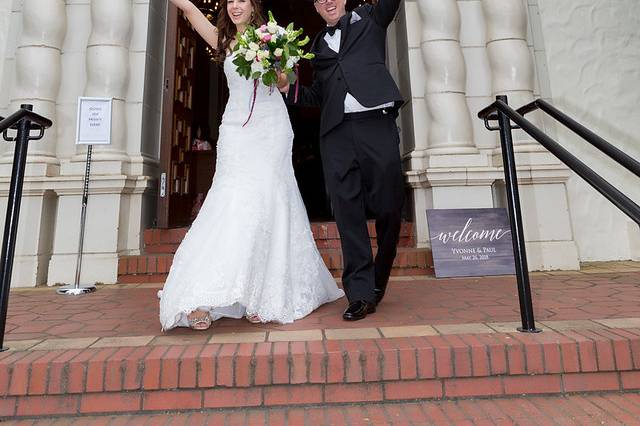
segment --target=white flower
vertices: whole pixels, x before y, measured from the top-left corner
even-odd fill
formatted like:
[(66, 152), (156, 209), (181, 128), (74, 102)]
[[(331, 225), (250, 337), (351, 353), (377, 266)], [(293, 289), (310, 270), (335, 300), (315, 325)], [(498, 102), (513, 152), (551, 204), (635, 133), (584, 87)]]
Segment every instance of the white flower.
[(293, 68), (295, 64), (297, 64), (299, 60), (299, 57), (293, 56), (292, 56), (287, 60), (286, 67), (287, 68)]
[(258, 39), (262, 39), (262, 38), (264, 34), (262, 31), (258, 30), (255, 31), (256, 36)]
[(247, 51), (248, 50), (244, 47), (240, 46), (238, 49), (238, 54), (241, 55), (245, 55)]
[(261, 74), (263, 73), (264, 69), (264, 68), (261, 62), (253, 62), (251, 66), (251, 74), (258, 72)]
[(276, 22), (269, 22), (268, 24), (267, 22), (267, 27), (268, 31), (272, 34), (276, 34), (278, 31), (278, 26)]
[(280, 57), (283, 55), (283, 49), (281, 48), (277, 48), (276, 50), (275, 48), (274, 55), (279, 58)]
[(259, 50), (257, 54), (258, 59), (261, 61), (266, 58), (269, 58), (270, 56), (270, 52), (267, 50)]
[(249, 61), (253, 61), (256, 57), (256, 51), (252, 50), (248, 50), (245, 54), (245, 60)]
[(249, 45), (249, 49), (256, 52), (259, 50), (259, 45), (254, 42), (250, 42)]

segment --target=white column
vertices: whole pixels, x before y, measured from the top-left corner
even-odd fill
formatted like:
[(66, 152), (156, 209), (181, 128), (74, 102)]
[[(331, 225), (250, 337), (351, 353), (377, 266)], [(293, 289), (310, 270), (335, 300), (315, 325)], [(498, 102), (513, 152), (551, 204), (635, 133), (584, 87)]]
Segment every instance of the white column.
[(459, 41), (460, 25), (460, 16), (456, 0), (418, 0), (418, 5), (422, 20), (422, 32), (421, 47), (423, 63), (426, 71), (425, 96), (428, 112), (431, 118), (428, 140), (429, 154), (463, 154), (476, 152), (473, 142), (473, 133), (468, 106), (465, 97), (466, 74), (465, 63)]
[[(528, 263), (530, 270), (579, 269), (578, 255), (571, 227), (567, 197), (566, 184), (570, 171), (522, 130), (513, 131), (524, 229), (527, 246)], [(527, 2), (523, 0), (481, 0), (487, 23), (487, 45), (492, 73), (493, 96), (507, 94), (511, 107), (516, 108), (533, 101), (535, 86), (535, 71), (532, 52), (527, 43)], [(537, 113), (527, 114), (527, 119), (541, 129), (542, 125)], [(497, 185), (496, 205), (506, 205), (505, 200), (501, 200), (502, 185)], [(495, 165), (502, 165), (498, 148), (494, 159)]]
[[(0, 93), (5, 86), (3, 81), (5, 77), (4, 71), (5, 67), (5, 60), (7, 52), (7, 41), (9, 38), (9, 33), (11, 30), (11, 2), (7, 0), (0, 0)], [(0, 111), (5, 108), (4, 96), (0, 95)], [(4, 114), (0, 114), (0, 115), (4, 116)]]
[(126, 154), (127, 123), (125, 103), (129, 80), (129, 46), (132, 29), (132, 0), (91, 0), (91, 15), (92, 29), (89, 39), (86, 53), (87, 83), (85, 90), (85, 96), (101, 97), (113, 97), (112, 124), (112, 144), (108, 146), (94, 146), (94, 161), (113, 161), (120, 162), (129, 160)]
[[(61, 79), (61, 49), (66, 31), (65, 1), (61, 0), (23, 0), (15, 9), (17, 28), (11, 27), (9, 37), (11, 44), (7, 49), (15, 49), (15, 60), (7, 63), (16, 64), (12, 73), (4, 72), (2, 77), (5, 81), (3, 87), (11, 93), (7, 113), (13, 113), (23, 104), (32, 104), (34, 112), (53, 120), (54, 126), (46, 131), (43, 139), (30, 142), (22, 198), (22, 203), (12, 278), (12, 287), (34, 286), (45, 283), (55, 228), (53, 224), (56, 208), (56, 198), (49, 183), (59, 174), (60, 167), (56, 152), (58, 142), (56, 105)], [(3, 155), (0, 159), (0, 175), (4, 178), (0, 184), (0, 213), (3, 218), (6, 211), (8, 194), (8, 180), (11, 170), (15, 145), (2, 142)]]
[(417, 242), (419, 246), (429, 246), (428, 232), (424, 210), (431, 208), (457, 208), (492, 207), (491, 183), (494, 176), (483, 169), (490, 164), (488, 155), (479, 152), (474, 142), (473, 119), (467, 100), (467, 67), (461, 43), (461, 11), (458, 0), (417, 0), (416, 4), (420, 19), (420, 58), (424, 73), (424, 81), (421, 85), (413, 81), (421, 75), (411, 72), (412, 88), (422, 90), (426, 107), (425, 117), (418, 117), (427, 123), (426, 148), (427, 157), (422, 170), (413, 169), (408, 174), (408, 181), (412, 188), (415, 208)]
[(486, 43), (486, 24), (481, 0), (458, 0), (461, 17), (461, 28), (460, 41), (466, 67), (466, 97), (470, 112), (475, 146), (479, 149), (494, 149), (497, 145), (496, 132), (491, 132), (485, 129), (484, 124), (476, 115), (479, 111), (493, 102), (492, 81), (492, 75)]
[[(24, 0), (22, 12), (22, 31), (15, 54), (16, 79), (10, 104), (10, 112), (17, 110), (21, 104), (33, 104), (34, 111), (54, 121), (54, 126), (46, 131), (43, 139), (30, 144), (27, 175), (46, 176), (59, 174), (59, 162), (56, 156), (57, 130), (55, 125), (56, 121), (56, 102), (61, 80), (61, 48), (66, 31), (65, 0)], [(13, 154), (13, 144), (5, 144), (4, 155), (1, 161), (6, 165), (2, 168), (10, 167)]]
[[(494, 99), (498, 95), (507, 95), (511, 106), (516, 108), (533, 101), (535, 71), (531, 52), (527, 44), (527, 15), (525, 5), (522, 0), (482, 0), (483, 7), (487, 23), (487, 46), (493, 77), (492, 82)], [(530, 137), (523, 132), (518, 131), (514, 133), (514, 145), (524, 145), (534, 143)], [(526, 117), (539, 126), (540, 122), (537, 118), (537, 114), (531, 114)]]
[[(127, 153), (128, 135), (126, 103), (131, 75), (130, 47), (134, 22), (139, 31), (148, 26), (146, 5), (137, 19), (133, 19), (134, 4), (132, 0), (91, 0), (90, 6), (91, 28), (86, 47), (86, 85), (83, 92), (85, 96), (113, 98), (111, 145), (94, 145), (93, 152), (81, 279), (82, 283), (114, 283), (117, 278), (117, 264), (120, 251), (128, 248), (127, 241), (140, 239), (140, 225), (143, 221), (142, 195), (149, 184), (146, 177), (131, 175)], [(48, 284), (73, 282), (75, 269), (79, 234), (79, 221), (86, 148), (79, 145), (73, 158), (62, 169), (66, 180), (55, 189), (59, 196), (56, 223), (56, 236), (53, 246), (53, 254), (49, 267)], [(140, 115), (132, 115), (131, 119), (141, 121)], [(135, 73), (145, 72), (136, 67)]]

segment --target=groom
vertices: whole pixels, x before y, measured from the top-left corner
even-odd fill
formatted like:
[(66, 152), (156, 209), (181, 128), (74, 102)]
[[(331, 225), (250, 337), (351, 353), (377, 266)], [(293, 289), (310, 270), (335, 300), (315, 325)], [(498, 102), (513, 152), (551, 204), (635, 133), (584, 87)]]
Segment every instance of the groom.
[[(328, 26), (317, 35), (311, 47), (313, 54), (314, 81), (311, 87), (300, 87), (296, 98), (296, 87), (281, 79), (280, 90), (287, 95), (287, 104), (321, 107), (320, 148), (324, 173), (340, 235), (344, 261), (343, 286), (350, 304), (343, 314), (345, 320), (359, 320), (374, 312), (384, 295), (395, 256), (401, 222), (401, 211), (404, 199), (404, 188), (399, 149), (399, 137), (395, 120), (403, 100), (385, 64), (386, 32), (398, 9), (401, 0), (378, 0), (374, 6), (367, 4), (346, 13), (346, 0), (312, 0), (316, 10)], [(367, 225), (367, 210), (375, 216), (378, 250), (374, 263)]]

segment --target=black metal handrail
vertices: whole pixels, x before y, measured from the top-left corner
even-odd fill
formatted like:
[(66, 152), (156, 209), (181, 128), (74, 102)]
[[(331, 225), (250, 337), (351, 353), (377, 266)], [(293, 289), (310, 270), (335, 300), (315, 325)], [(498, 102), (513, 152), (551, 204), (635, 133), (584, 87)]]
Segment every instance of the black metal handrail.
[[(640, 163), (573, 119), (542, 99), (536, 100), (515, 110), (508, 105), (507, 96), (497, 96), (496, 101), (478, 113), (478, 117), (483, 120), (487, 129), (491, 131), (499, 130), (500, 134), (509, 212), (513, 241), (514, 256), (516, 269), (522, 326), (519, 331), (536, 332), (531, 295), (518, 189), (512, 134), (512, 129), (521, 129), (537, 141), (633, 220), (640, 225), (640, 207), (625, 195), (524, 117), (525, 115), (538, 109), (543, 111), (636, 175), (640, 177)], [(498, 121), (498, 126), (491, 126), (490, 121)]]
[[(524, 131), (532, 137), (548, 150), (634, 221), (640, 225), (640, 207), (620, 191), (550, 137), (525, 118), (520, 112), (521, 110), (527, 113), (534, 110), (533, 104), (542, 105), (546, 108), (550, 106), (547, 102), (539, 100), (531, 104), (526, 105), (517, 111), (508, 106), (506, 102), (499, 99), (477, 115), (485, 121), (485, 126), (490, 130), (499, 130), (489, 125), (489, 121), (497, 115), (491, 113), (496, 110), (505, 114)], [(581, 129), (579, 135), (608, 155), (615, 161), (624, 166), (640, 177), (640, 164), (635, 160), (589, 130), (587, 134)], [(565, 118), (570, 119), (573, 124), (579, 126), (584, 130), (588, 130), (553, 107), (556, 112), (563, 114), (553, 116), (564, 125), (568, 123)]]
[[(0, 131), (6, 141), (16, 141), (11, 180), (9, 190), (1, 256), (0, 275), (0, 352), (7, 349), (3, 347), (10, 288), (18, 225), (25, 169), (29, 140), (37, 140), (43, 137), (45, 129), (52, 126), (52, 121), (33, 112), (32, 105), (21, 105), (21, 109), (7, 118), (0, 118)], [(10, 138), (7, 132), (11, 129), (17, 130), (16, 136)], [(31, 130), (39, 130), (39, 135), (31, 136)]]
[[(0, 116), (0, 133), (3, 133), (6, 140), (7, 136), (7, 130), (11, 129), (18, 130), (19, 124), (21, 120), (26, 119), (31, 122), (30, 130), (39, 130), (43, 133), (45, 128), (50, 128), (53, 124), (51, 120), (39, 115), (28, 109), (24, 108), (26, 105), (22, 105), (20, 110), (5, 118)], [(10, 138), (11, 142), (16, 139)]]
[[(640, 162), (627, 154), (567, 115), (543, 99), (538, 99), (517, 109), (516, 112), (523, 116), (539, 109), (546, 113), (605, 154), (640, 178)], [(479, 117), (485, 119), (485, 125), (488, 125), (488, 121), (497, 120), (497, 111), (487, 113), (487, 110), (494, 110), (494, 103), (479, 113)]]
[(22, 105), (20, 109), (13, 114), (5, 118), (0, 117), (0, 131), (3, 131), (7, 128), (11, 127), (18, 123), (22, 118), (27, 118), (30, 122), (46, 128), (50, 128), (53, 124), (52, 121), (36, 113), (31, 110), (25, 108), (25, 105)]

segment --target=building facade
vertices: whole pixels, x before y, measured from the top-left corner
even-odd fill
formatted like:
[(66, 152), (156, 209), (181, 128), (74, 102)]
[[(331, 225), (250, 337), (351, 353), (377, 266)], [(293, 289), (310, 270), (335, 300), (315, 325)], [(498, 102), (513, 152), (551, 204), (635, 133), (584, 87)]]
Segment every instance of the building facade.
[[(405, 0), (389, 32), (388, 63), (407, 102), (399, 119), (408, 191), (411, 195), (410, 210), (419, 247), (429, 246), (425, 209), (499, 207), (506, 205), (497, 132), (488, 132), (476, 114), (499, 94), (507, 94), (511, 105), (517, 107), (541, 96), (636, 158), (640, 158), (640, 29), (640, 3), (632, 0)], [(82, 277), (83, 282), (115, 283), (119, 256), (140, 254), (143, 230), (158, 224), (160, 191), (166, 184), (162, 166), (162, 152), (166, 143), (166, 103), (168, 86), (186, 84), (167, 75), (167, 61), (175, 61), (175, 51), (166, 48), (175, 31), (166, 0), (0, 0), (0, 116), (8, 115), (26, 103), (55, 123), (42, 140), (30, 144), (12, 286), (31, 286), (72, 282), (75, 272), (86, 147), (75, 147), (77, 97), (82, 96), (113, 97), (112, 145), (94, 147)], [(640, 259), (640, 234), (638, 227), (524, 133), (514, 132), (530, 269), (537, 270), (578, 269), (581, 261)], [(570, 133), (535, 113), (531, 120), (636, 201), (640, 200), (640, 189), (634, 178)], [(0, 211), (5, 212), (14, 146), (3, 141), (0, 158)]]

